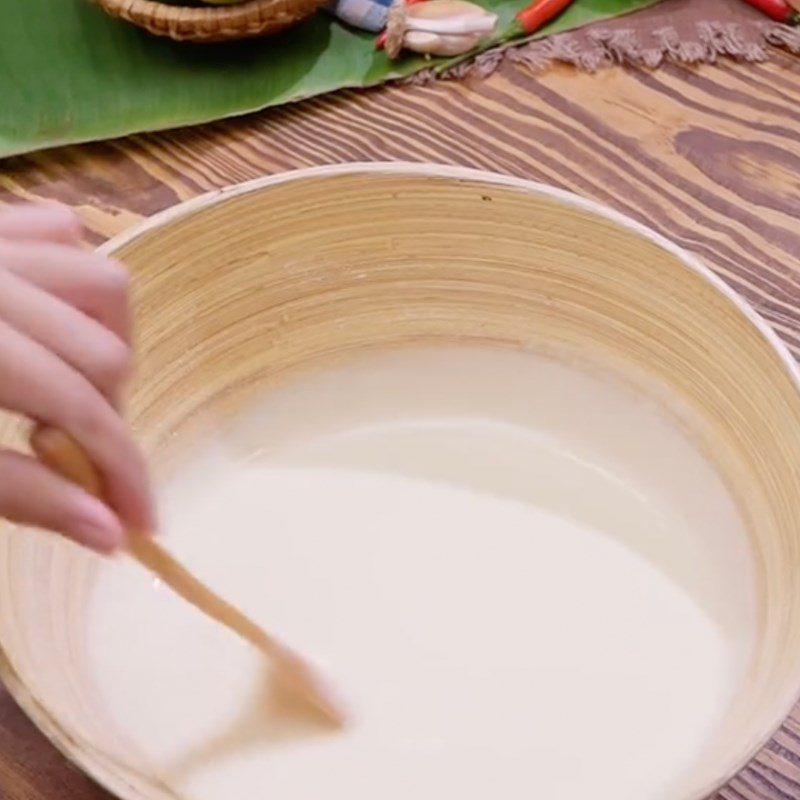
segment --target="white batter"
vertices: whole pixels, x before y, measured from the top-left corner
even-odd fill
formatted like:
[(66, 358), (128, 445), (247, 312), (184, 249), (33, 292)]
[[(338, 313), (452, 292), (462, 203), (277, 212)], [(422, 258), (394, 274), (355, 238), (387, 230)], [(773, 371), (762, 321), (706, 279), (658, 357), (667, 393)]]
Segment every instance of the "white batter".
[(343, 733), (326, 731), (273, 695), (261, 656), (150, 581), (136, 565), (121, 561), (102, 569), (89, 616), (90, 655), (109, 711), (125, 735), (162, 770), (168, 784), (190, 800), (532, 800), (669, 800), (712, 739), (748, 667), (754, 640), (754, 589), (745, 531), (717, 474), (654, 404), (624, 387), (528, 354), (459, 347), (367, 356), (273, 390), (256, 411), (198, 457), (163, 494), (166, 543), (208, 582), (267, 627), (324, 663), (352, 702), (356, 720)]

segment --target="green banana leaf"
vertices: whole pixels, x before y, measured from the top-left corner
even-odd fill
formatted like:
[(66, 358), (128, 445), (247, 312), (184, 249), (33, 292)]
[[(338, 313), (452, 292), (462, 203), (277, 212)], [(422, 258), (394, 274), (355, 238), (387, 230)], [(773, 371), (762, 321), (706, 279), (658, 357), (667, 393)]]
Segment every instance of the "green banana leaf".
[[(132, 133), (165, 129), (223, 118), (299, 100), (346, 87), (366, 87), (408, 75), (432, 65), (430, 61), (410, 56), (393, 62), (374, 48), (374, 35), (350, 29), (323, 12), (292, 30), (271, 38), (215, 45), (182, 44), (154, 37), (126, 23), (109, 17), (86, 0), (0, 0), (0, 157), (61, 145), (117, 137)], [(545, 35), (628, 13), (652, 4), (657, 0), (577, 0), (540, 34)], [(515, 13), (530, 0), (478, 0), (500, 16), (499, 37), (511, 29)]]

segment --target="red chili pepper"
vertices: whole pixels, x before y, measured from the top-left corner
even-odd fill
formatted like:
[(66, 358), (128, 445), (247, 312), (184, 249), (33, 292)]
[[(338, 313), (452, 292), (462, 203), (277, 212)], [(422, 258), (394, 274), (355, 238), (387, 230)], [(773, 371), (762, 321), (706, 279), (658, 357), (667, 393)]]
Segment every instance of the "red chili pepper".
[(796, 24), (800, 23), (800, 15), (797, 10), (785, 0), (745, 0), (743, 1), (758, 9), (771, 18), (777, 21), (792, 24)]
[(516, 17), (525, 34), (531, 34), (538, 30), (564, 11), (574, 0), (533, 0), (535, 1), (518, 13)]
[[(381, 50), (385, 47), (386, 37), (387, 35), (385, 30), (380, 33), (376, 39), (375, 46), (377, 50)], [(424, 1), (426, 0), (405, 0), (405, 5), (413, 5)]]

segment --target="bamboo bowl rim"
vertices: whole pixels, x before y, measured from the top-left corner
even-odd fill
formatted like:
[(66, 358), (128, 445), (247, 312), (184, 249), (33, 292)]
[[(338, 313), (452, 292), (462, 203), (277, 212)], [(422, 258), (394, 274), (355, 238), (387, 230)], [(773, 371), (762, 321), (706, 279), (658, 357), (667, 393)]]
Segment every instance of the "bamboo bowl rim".
[(154, 35), (163, 36), (179, 41), (207, 42), (212, 43), (260, 36), (279, 31), (310, 16), (323, 5), (325, 0), (246, 0), (232, 4), (210, 5), (204, 7), (175, 5), (153, 0), (89, 0), (109, 14), (145, 29)]
[[(237, 198), (286, 184), (321, 178), (351, 176), (406, 176), (446, 179), (461, 183), (509, 189), (551, 200), (597, 216), (647, 240), (675, 258), (685, 268), (705, 282), (740, 314), (778, 359), (780, 366), (795, 392), (800, 396), (800, 368), (787, 347), (754, 308), (697, 257), (647, 226), (603, 204), (537, 181), (482, 170), (443, 165), (406, 162), (354, 162), (345, 164), (300, 169), (259, 178), (204, 194), (159, 212), (111, 239), (98, 248), (99, 253), (110, 254), (146, 233), (228, 199)], [(92, 745), (71, 735), (54, 714), (31, 693), (14, 669), (0, 642), (0, 679), (18, 704), (56, 748), (87, 775), (114, 795), (124, 797), (106, 776), (97, 776), (97, 762), (103, 760), (103, 755)], [(800, 700), (800, 678), (798, 686), (786, 707), (775, 713), (768, 728), (727, 773), (705, 787), (698, 797), (710, 796), (721, 789), (753, 759), (774, 736)], [(178, 797), (169, 789), (167, 796)]]

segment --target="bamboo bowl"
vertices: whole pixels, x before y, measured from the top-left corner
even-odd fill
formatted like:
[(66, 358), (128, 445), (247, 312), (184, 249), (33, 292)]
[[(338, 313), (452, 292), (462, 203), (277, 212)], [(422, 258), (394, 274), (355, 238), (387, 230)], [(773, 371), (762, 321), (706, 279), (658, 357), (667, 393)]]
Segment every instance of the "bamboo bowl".
[[(515, 179), (454, 168), (376, 164), (319, 169), (264, 179), (183, 204), (106, 246), (134, 270), (142, 361), (130, 408), (136, 430), (158, 470), (168, 470), (185, 445), (247, 404), (253, 393), (288, 372), (357, 350), (422, 342), (488, 343), (507, 348), (564, 348), (619, 371), (664, 381), (707, 421), (702, 439), (738, 500), (750, 530), (760, 581), (759, 651), (722, 738), (679, 800), (702, 798), (744, 766), (789, 714), (800, 687), (800, 396), (795, 363), (763, 322), (699, 262), (647, 229), (602, 207), (550, 188)], [(0, 537), (0, 673), (17, 700), (55, 744), (90, 775), (124, 800), (162, 800), (175, 796), (132, 759), (120, 733), (105, 718), (83, 660), (82, 621), (98, 560), (61, 539), (4, 525)], [(23, 438), (17, 422), (1, 419), (0, 439), (5, 447)]]
[(202, 43), (214, 43), (274, 34), (294, 25), (312, 15), (324, 4), (324, 0), (250, 0), (231, 5), (199, 7), (174, 5), (153, 0), (90, 0), (110, 14), (140, 27), (155, 35), (168, 37), (177, 41), (188, 41)]

